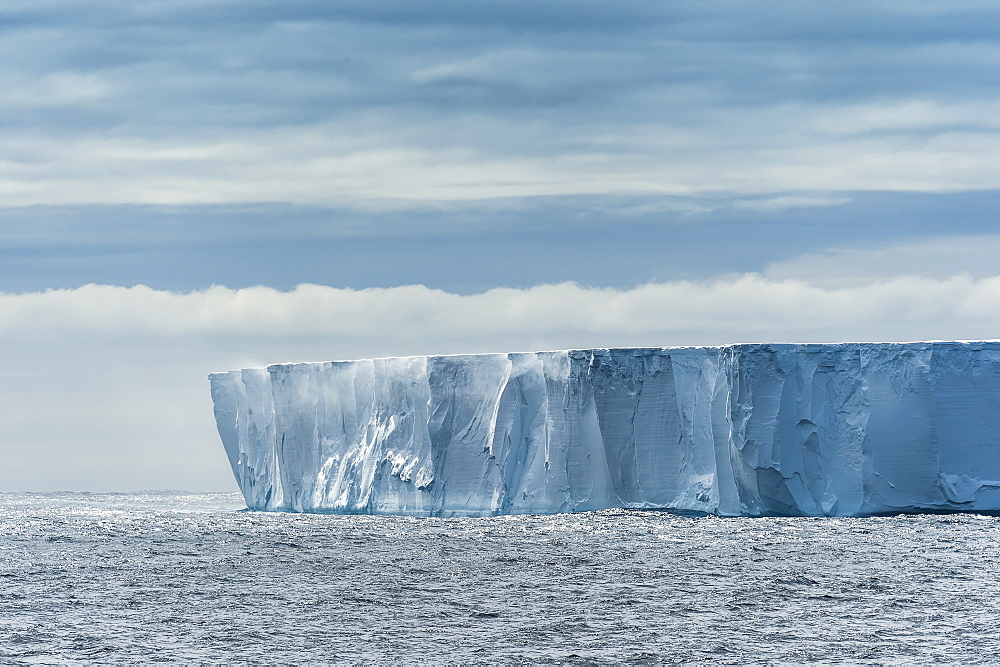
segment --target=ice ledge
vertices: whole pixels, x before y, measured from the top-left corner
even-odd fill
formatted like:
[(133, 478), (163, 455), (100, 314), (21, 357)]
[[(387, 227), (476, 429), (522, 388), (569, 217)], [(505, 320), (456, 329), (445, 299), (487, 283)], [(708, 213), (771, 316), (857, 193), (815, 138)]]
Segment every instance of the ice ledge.
[[(458, 353), (434, 355), (389, 356), (364, 359), (329, 359), (325, 361), (290, 361), (258, 366), (247, 367), (240, 370), (267, 370), (275, 367), (310, 365), (326, 363), (355, 363), (365, 361), (381, 361), (398, 359), (427, 358), (441, 359), (475, 357), (489, 357), (497, 355), (526, 354), (585, 354), (594, 352), (631, 351), (642, 353), (653, 350), (664, 352), (688, 350), (698, 350), (719, 351), (731, 348), (747, 348), (762, 347), (773, 348), (794, 347), (872, 345), (885, 346), (916, 346), (941, 344), (948, 345), (1000, 345), (1000, 339), (974, 340), (952, 340), (932, 340), (872, 343), (868, 342), (812, 343), (733, 343), (715, 346), (674, 346), (652, 347), (610, 348), (569, 348), (553, 350), (542, 350), (511, 352)], [(231, 370), (210, 372), (209, 377), (227, 375)]]
[(218, 429), (247, 504), (253, 509), (456, 516), (577, 511), (611, 508), (657, 508), (731, 515), (857, 515), (912, 511), (998, 511), (1000, 503), (1000, 341), (929, 341), (909, 343), (745, 344), (716, 347), (631, 348), (393, 358), (334, 362), (282, 364), (210, 375)]

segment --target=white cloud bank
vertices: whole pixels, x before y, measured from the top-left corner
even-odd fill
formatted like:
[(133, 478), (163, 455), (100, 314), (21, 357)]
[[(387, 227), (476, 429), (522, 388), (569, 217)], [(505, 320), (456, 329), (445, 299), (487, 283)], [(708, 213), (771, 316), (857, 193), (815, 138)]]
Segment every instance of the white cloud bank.
[(304, 284), (287, 293), (264, 287), (236, 290), (219, 287), (188, 293), (99, 285), (36, 293), (0, 294), (0, 326), (5, 382), (0, 385), (1, 490), (127, 490), (147, 488), (234, 489), (214, 427), (206, 374), (210, 371), (295, 360), (320, 360), (399, 355), (619, 346), (858, 340), (985, 339), (1000, 336), (1000, 276), (976, 278), (964, 274), (942, 279), (913, 277), (835, 288), (750, 274), (717, 281), (648, 284), (628, 290), (590, 288), (568, 283), (461, 296), (419, 286), (356, 291)]
[(0, 333), (37, 340), (38, 335), (140, 337), (163, 340), (205, 336), (233, 340), (272, 340), (289, 346), (288, 353), (294, 355), (296, 341), (322, 337), (331, 341), (329, 355), (434, 353), (533, 346), (718, 344), (751, 341), (910, 340), (932, 338), (965, 338), (995, 335), (1000, 321), (1000, 276), (975, 278), (963, 273), (944, 279), (907, 276), (860, 285), (823, 287), (796, 279), (773, 279), (753, 273), (714, 281), (653, 283), (626, 290), (587, 287), (572, 283), (536, 286), (528, 289), (498, 288), (479, 294), (462, 296), (418, 285), (357, 290), (305, 284), (286, 292), (267, 287), (233, 289), (218, 286), (185, 294), (148, 288), (102, 285), (20, 294), (0, 294)]

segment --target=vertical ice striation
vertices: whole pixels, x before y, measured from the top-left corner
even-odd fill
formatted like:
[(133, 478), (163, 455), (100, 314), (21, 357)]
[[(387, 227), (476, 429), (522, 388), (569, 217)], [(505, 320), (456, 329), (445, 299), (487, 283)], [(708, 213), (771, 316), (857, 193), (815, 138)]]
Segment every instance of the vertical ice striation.
[(796, 345), (737, 345), (715, 348), (648, 348), (401, 358), (282, 365), (210, 375), (218, 430), (248, 505), (252, 509), (453, 516), (578, 511), (616, 507), (689, 510), (728, 515), (785, 515), (846, 516), (917, 510), (1000, 510), (1000, 343), (943, 343)]

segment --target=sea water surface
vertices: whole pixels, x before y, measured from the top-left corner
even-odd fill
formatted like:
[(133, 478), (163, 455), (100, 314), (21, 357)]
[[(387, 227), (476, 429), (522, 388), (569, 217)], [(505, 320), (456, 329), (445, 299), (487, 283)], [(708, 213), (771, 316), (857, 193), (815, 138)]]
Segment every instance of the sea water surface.
[(6, 663), (195, 661), (200, 662), (766, 662), (775, 661), (928, 662), (998, 662), (1000, 654), (1000, 518), (981, 515), (916, 515), (858, 519), (686, 517), (668, 513), (618, 510), (576, 514), (460, 519), (317, 515), (245, 512), (239, 495), (159, 492), (132, 494), (0, 494), (0, 660)]

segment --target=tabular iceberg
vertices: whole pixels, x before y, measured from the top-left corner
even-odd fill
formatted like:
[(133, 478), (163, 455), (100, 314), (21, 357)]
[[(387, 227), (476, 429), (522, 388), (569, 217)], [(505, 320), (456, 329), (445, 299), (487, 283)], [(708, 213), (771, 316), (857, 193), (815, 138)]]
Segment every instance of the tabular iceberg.
[(324, 512), (456, 516), (582, 511), (609, 508), (660, 508), (728, 515), (848, 516), (925, 510), (1000, 511), (1000, 342), (936, 342), (749, 345), (704, 347), (577, 350), (550, 352), (417, 357), (276, 365), (210, 375), (217, 426), (237, 480), (250, 509)]

